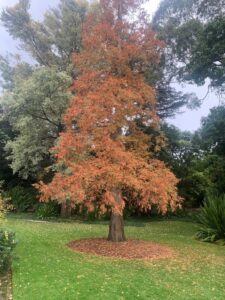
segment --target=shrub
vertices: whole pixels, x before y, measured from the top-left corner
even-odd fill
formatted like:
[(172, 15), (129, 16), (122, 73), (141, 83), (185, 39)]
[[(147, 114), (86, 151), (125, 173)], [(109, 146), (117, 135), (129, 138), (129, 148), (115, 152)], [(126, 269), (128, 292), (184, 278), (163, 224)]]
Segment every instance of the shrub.
[(5, 193), (7, 197), (9, 197), (13, 206), (16, 210), (21, 212), (25, 212), (29, 210), (35, 210), (36, 207), (38, 203), (37, 198), (37, 192), (34, 188), (30, 187), (16, 186), (12, 188)]
[(198, 219), (202, 226), (197, 233), (196, 236), (197, 239), (208, 242), (214, 242), (218, 240), (223, 240), (225, 243), (225, 195), (219, 196), (211, 196), (213, 195), (209, 196), (207, 200), (205, 200), (204, 204), (198, 217)]
[(45, 219), (49, 218), (56, 217), (59, 215), (59, 205), (57, 203), (53, 202), (48, 202), (50, 203), (44, 203), (40, 204), (36, 211), (36, 214), (39, 219)]
[(180, 193), (181, 197), (185, 199), (184, 204), (185, 207), (194, 208), (200, 207), (202, 205), (205, 198), (208, 192), (210, 186), (210, 182), (206, 175), (202, 172), (194, 172), (181, 180), (178, 185), (179, 195)]
[(0, 232), (0, 273), (2, 273), (6, 271), (10, 268), (12, 260), (12, 252), (16, 244), (15, 237), (15, 233), (11, 232), (9, 232), (6, 230), (1, 229)]
[(5, 218), (6, 208), (4, 201), (2, 197), (2, 196), (0, 191), (0, 227), (4, 221)]
[[(4, 230), (0, 228), (0, 273), (2, 273), (10, 268), (11, 264), (12, 256), (12, 251), (16, 244), (15, 239), (15, 234), (6, 230)], [(5, 203), (2, 197), (1, 192), (0, 195), (0, 226), (4, 223), (5, 215), (6, 211), (7, 211)]]

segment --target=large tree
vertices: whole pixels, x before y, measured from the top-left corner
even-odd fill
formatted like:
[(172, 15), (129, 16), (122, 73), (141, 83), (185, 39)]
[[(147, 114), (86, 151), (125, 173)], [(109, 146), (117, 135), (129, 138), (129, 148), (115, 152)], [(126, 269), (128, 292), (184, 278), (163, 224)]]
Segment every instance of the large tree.
[(172, 170), (180, 180), (178, 186), (178, 192), (184, 199), (184, 206), (200, 207), (208, 193), (221, 194), (225, 193), (225, 185), (224, 181), (225, 167), (224, 159), (225, 147), (225, 135), (224, 131), (225, 123), (225, 108), (223, 104), (210, 110), (210, 112), (207, 117), (202, 118), (201, 126), (195, 133), (183, 132), (173, 126), (165, 124), (162, 126), (167, 140), (167, 146), (160, 152), (159, 156)]
[[(208, 192), (212, 192), (215, 194), (223, 194), (225, 191), (225, 185), (224, 181), (225, 167), (224, 159), (225, 151), (225, 135), (224, 131), (225, 121), (225, 106), (223, 105), (211, 109), (207, 117), (202, 118), (201, 125), (200, 129), (195, 133), (193, 140), (193, 144), (198, 144), (200, 151), (198, 156), (194, 156), (192, 161), (189, 167), (189, 175), (195, 174), (199, 174), (202, 179), (206, 182), (205, 187), (203, 185), (203, 196)], [(201, 201), (204, 200), (202, 196)]]
[(29, 10), (30, 4), (28, 0), (20, 0), (15, 6), (6, 8), (1, 15), (2, 24), (13, 38), (18, 40), (21, 48), (26, 51), (27, 56), (31, 58), (32, 63), (23, 62), (18, 55), (0, 56), (0, 66), (2, 95), (0, 99), (1, 113), (2, 123), (0, 123), (0, 127), (7, 123), (11, 132), (8, 136), (7, 143), (7, 152), (3, 151), (0, 154), (1, 160), (7, 163), (6, 154), (11, 161), (11, 166), (14, 172), (25, 178), (30, 176), (34, 179), (44, 172), (44, 168), (53, 163), (53, 159), (49, 151), (54, 144), (58, 137), (58, 133), (63, 129), (62, 116), (69, 101), (68, 90), (72, 81), (71, 78), (74, 74), (74, 68), (72, 64), (72, 53), (79, 52), (81, 45), (81, 26), (85, 17), (87, 6), (85, 2), (79, 3), (73, 0), (61, 0), (57, 8), (48, 10), (42, 22), (33, 20)]
[(175, 78), (180, 81), (187, 81), (191, 83), (196, 83), (200, 85), (205, 83), (206, 79), (210, 79), (210, 85), (218, 91), (224, 90), (225, 80), (224, 39), (225, 17), (225, 0), (163, 0), (158, 10), (155, 15), (153, 22), (155, 30), (158, 32), (160, 37), (166, 42), (167, 48), (167, 69), (169, 76)]
[(42, 22), (34, 20), (29, 12), (30, 4), (30, 0), (20, 0), (15, 6), (4, 9), (1, 15), (2, 24), (12, 37), (14, 39), (18, 40), (21, 48), (27, 52), (38, 64), (49, 67), (57, 66), (60, 71), (71, 71), (69, 67), (71, 63), (71, 54), (80, 50), (81, 46), (81, 27), (86, 15), (87, 8), (87, 4), (85, 1), (79, 2), (72, 0), (60, 0), (58, 7), (47, 11)]
[[(49, 151), (58, 137), (58, 130), (62, 125), (61, 117), (63, 108), (65, 109), (68, 103), (67, 92), (70, 81), (66, 74), (72, 77), (76, 76), (76, 69), (72, 63), (72, 53), (78, 53), (82, 47), (81, 29), (86, 15), (87, 4), (70, 0), (60, 0), (58, 7), (47, 11), (42, 21), (35, 21), (29, 12), (30, 2), (26, 0), (20, 0), (15, 6), (6, 8), (1, 15), (2, 24), (13, 38), (19, 41), (20, 46), (32, 59), (37, 65), (22, 62), (17, 54), (6, 57), (0, 57), (1, 86), (4, 92), (1, 102), (4, 102), (4, 109), (2, 113), (3, 119), (11, 125), (11, 139), (7, 143), (7, 150), (13, 170), (26, 178), (31, 175), (32, 179), (44, 173), (44, 168), (54, 162)], [(160, 64), (150, 63), (143, 68), (143, 73), (148, 83), (156, 88), (157, 110), (158, 115), (163, 118), (174, 115), (179, 108), (188, 102), (189, 95), (182, 95), (169, 86), (169, 82), (165, 77), (162, 60)], [(47, 113), (40, 107), (54, 101), (54, 114), (47, 109)], [(59, 102), (59, 98), (63, 91), (62, 83), (64, 83), (64, 94)], [(6, 152), (2, 152), (1, 157), (5, 161)], [(98, 4), (92, 10), (99, 11)], [(43, 69), (39, 70), (41, 65)], [(57, 83), (60, 88), (56, 87)]]
[[(21, 47), (32, 56), (32, 58), (40, 64), (46, 66), (55, 66), (59, 69), (67, 72), (74, 77), (76, 73), (71, 62), (72, 53), (79, 52), (82, 46), (81, 32), (82, 24), (84, 21), (87, 9), (85, 2), (77, 2), (73, 0), (61, 0), (58, 7), (47, 11), (42, 22), (34, 21), (29, 11), (30, 4), (28, 0), (20, 0), (17, 5), (5, 9), (1, 16), (2, 23), (11, 36), (19, 41)], [(191, 95), (177, 92), (170, 85), (170, 81), (166, 74), (163, 61), (162, 59), (159, 65), (149, 64), (145, 70), (145, 76), (147, 81), (157, 89), (157, 108), (159, 116), (164, 118), (173, 116), (181, 107), (190, 103), (192, 99)], [(89, 9), (98, 10), (98, 5), (94, 5)], [(11, 72), (6, 74), (10, 76)]]
[[(137, 124), (140, 119), (155, 130), (159, 130), (159, 120), (156, 113), (156, 99), (154, 89), (146, 83), (143, 73), (146, 67), (151, 63), (159, 62), (161, 44), (149, 26), (143, 13), (140, 9), (140, 4), (144, 1), (126, 0), (100, 0), (101, 14), (90, 14), (84, 26), (83, 35), (83, 49), (80, 54), (74, 56), (74, 60), (79, 71), (78, 76), (73, 85), (77, 93), (65, 115), (66, 131), (62, 133), (59, 143), (55, 150), (60, 170), (54, 177), (52, 182), (48, 185), (41, 183), (39, 187), (42, 202), (51, 199), (56, 199), (60, 204), (70, 200), (71, 205), (79, 204), (86, 207), (91, 211), (97, 206), (103, 213), (108, 210), (112, 211), (108, 239), (112, 241), (124, 241), (123, 212), (126, 203), (131, 203), (141, 210), (150, 210), (152, 206), (156, 206), (160, 212), (165, 213), (169, 208), (173, 210), (179, 205), (180, 201), (176, 193), (176, 187), (177, 179), (169, 169), (160, 161), (153, 158), (153, 152), (149, 153), (149, 143), (153, 142), (155, 146), (153, 151), (159, 151), (163, 142), (160, 135), (156, 138), (145, 134)], [(136, 20), (132, 22), (131, 13), (136, 14)]]
[(8, 158), (11, 162), (11, 167), (14, 173), (17, 173), (24, 178), (31, 176), (35, 180), (44, 169), (52, 164), (53, 160), (49, 151), (53, 146), (63, 128), (63, 122), (62, 118), (68, 105), (71, 94), (64, 88), (71, 84), (71, 78), (63, 72), (57, 72), (57, 70), (44, 67), (35, 70), (28, 78), (22, 80), (21, 76), (19, 82), (15, 81), (15, 86), (12, 91), (5, 92), (0, 101), (2, 108), (4, 119), (8, 121), (14, 134), (11, 138), (7, 140), (5, 148), (8, 154)]

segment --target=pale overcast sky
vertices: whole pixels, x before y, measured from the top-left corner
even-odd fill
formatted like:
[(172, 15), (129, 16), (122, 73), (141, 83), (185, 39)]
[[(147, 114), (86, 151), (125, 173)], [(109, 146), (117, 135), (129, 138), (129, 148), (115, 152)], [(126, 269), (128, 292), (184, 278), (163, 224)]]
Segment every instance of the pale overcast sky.
[[(175, 125), (182, 130), (188, 130), (193, 131), (199, 128), (200, 122), (202, 116), (206, 116), (209, 112), (210, 108), (219, 104), (219, 101), (215, 94), (210, 93), (204, 101), (200, 109), (192, 111), (188, 110), (181, 114), (179, 114), (173, 119), (169, 119), (168, 122)], [(31, 0), (31, 13), (35, 19), (41, 19), (44, 13), (48, 8), (56, 6), (59, 0)], [(19, 52), (18, 44), (10, 38), (8, 34), (1, 25), (0, 28), (0, 54), (5, 54), (8, 52)], [(200, 99), (206, 95), (207, 91), (207, 86), (199, 87), (191, 85), (187, 85), (183, 87), (176, 86), (177, 89), (182, 90), (186, 92), (195, 92)], [(153, 15), (159, 4), (161, 0), (151, 0), (146, 4), (146, 8), (151, 15)], [(11, 6), (17, 3), (17, 0), (0, 0), (0, 11), (7, 6)]]

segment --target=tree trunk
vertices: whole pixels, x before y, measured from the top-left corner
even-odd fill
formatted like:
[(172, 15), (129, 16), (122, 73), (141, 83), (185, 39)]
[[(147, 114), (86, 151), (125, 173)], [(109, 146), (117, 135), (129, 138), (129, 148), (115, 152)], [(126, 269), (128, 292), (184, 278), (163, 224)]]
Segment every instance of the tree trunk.
[(63, 218), (66, 218), (71, 217), (71, 206), (65, 203), (62, 203), (61, 206), (60, 216)]
[(114, 207), (112, 207), (111, 220), (110, 219), (109, 229), (108, 240), (114, 242), (122, 242), (126, 240), (124, 232), (123, 210), (123, 203), (121, 190), (117, 188), (115, 188), (111, 190), (111, 194), (113, 195), (115, 203), (114, 202)]
[(124, 225), (123, 216), (121, 215), (112, 213), (111, 216), (111, 218), (109, 228), (108, 240), (114, 242), (121, 242), (126, 241), (124, 230)]

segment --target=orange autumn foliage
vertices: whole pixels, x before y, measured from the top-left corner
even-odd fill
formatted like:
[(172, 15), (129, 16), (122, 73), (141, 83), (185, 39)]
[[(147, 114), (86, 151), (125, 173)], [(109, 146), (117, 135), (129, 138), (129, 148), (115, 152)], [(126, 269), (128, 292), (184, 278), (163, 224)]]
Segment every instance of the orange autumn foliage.
[[(143, 13), (139, 6), (144, 1), (129, 0), (100, 0), (100, 12), (90, 14), (83, 28), (83, 49), (80, 54), (74, 55), (74, 62), (78, 70), (78, 75), (72, 87), (76, 95), (72, 100), (64, 118), (66, 130), (61, 133), (60, 139), (55, 151), (58, 164), (62, 168), (55, 175), (51, 183), (47, 185), (43, 183), (38, 184), (42, 202), (55, 198), (60, 204), (69, 199), (71, 205), (80, 204), (86, 206), (91, 212), (97, 205), (103, 213), (107, 210), (111, 210), (115, 213), (122, 214), (126, 202), (132, 201), (132, 204), (141, 210), (150, 210), (153, 205), (157, 206), (160, 212), (165, 213), (169, 208), (175, 210), (180, 203), (176, 190), (177, 179), (164, 163), (154, 158), (154, 153), (149, 152), (150, 142), (155, 145), (154, 151), (159, 151), (163, 143), (163, 137), (159, 134), (157, 138), (145, 134), (136, 123), (140, 120), (159, 132), (159, 119), (156, 112), (156, 97), (154, 89), (145, 82), (144, 74), (148, 65), (158, 63), (160, 58), (160, 50), (163, 46), (149, 26)], [(130, 14), (135, 12), (136, 18), (132, 21)], [(128, 189), (130, 199), (123, 196)], [(118, 197), (114, 197), (116, 192)]]

